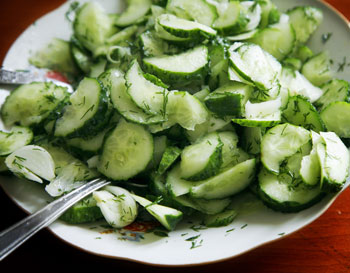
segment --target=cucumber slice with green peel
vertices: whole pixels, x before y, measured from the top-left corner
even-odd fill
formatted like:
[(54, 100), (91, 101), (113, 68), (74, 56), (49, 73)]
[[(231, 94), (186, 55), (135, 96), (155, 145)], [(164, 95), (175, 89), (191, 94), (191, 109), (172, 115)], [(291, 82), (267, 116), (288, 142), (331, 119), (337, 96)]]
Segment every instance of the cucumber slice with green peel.
[(61, 106), (61, 103), (65, 101), (69, 94), (66, 88), (57, 86), (51, 82), (33, 82), (33, 83), (22, 85), (11, 92), (9, 96), (7, 96), (5, 101), (1, 108), (1, 117), (6, 127), (10, 127), (17, 123), (23, 126), (34, 126), (45, 122), (45, 119), (49, 118), (50, 114)]
[(210, 200), (193, 198), (187, 195), (183, 195), (185, 196), (174, 197), (174, 200), (182, 205), (186, 207), (189, 207), (206, 214), (210, 215), (214, 215), (219, 213), (223, 211), (229, 206), (232, 201), (231, 198), (217, 199)]
[(314, 103), (319, 110), (320, 112), (324, 109), (330, 104), (336, 101), (348, 101), (350, 96), (350, 90), (349, 83), (346, 81), (338, 79), (334, 79), (330, 81), (321, 86), (321, 88), (324, 92), (322, 96)]
[(100, 208), (102, 214), (109, 225), (115, 228), (121, 228), (130, 224), (136, 219), (138, 211), (137, 209), (137, 205), (132, 194), (128, 191), (120, 187), (114, 186), (107, 186), (100, 190), (93, 192), (93, 197), (96, 201), (97, 206)]
[(265, 134), (262, 139), (261, 146), (261, 161), (265, 168), (269, 171), (276, 174), (280, 174), (280, 167), (282, 162), (289, 157), (295, 154), (300, 148), (311, 140), (310, 132), (304, 128), (293, 125), (287, 123), (278, 125), (268, 130)]
[(206, 38), (210, 38), (216, 36), (216, 31), (208, 26), (195, 22), (180, 18), (170, 14), (161, 14), (157, 19), (158, 24), (166, 31), (172, 35), (177, 37), (184, 38), (198, 39), (201, 37)]
[(157, 204), (155, 204), (148, 200), (142, 197), (132, 194), (132, 196), (135, 200), (138, 203), (142, 206), (154, 217), (169, 231), (174, 230), (174, 229), (178, 223), (182, 220), (183, 214), (181, 211), (172, 208)]
[(311, 36), (321, 23), (323, 20), (323, 15), (321, 10), (315, 7), (309, 6), (298, 6), (286, 12), (290, 18), (290, 22), (295, 30), (297, 43), (303, 44), (307, 42)]
[(245, 118), (236, 118), (232, 119), (233, 122), (245, 127), (270, 127), (280, 123), (281, 119), (281, 98), (276, 98), (278, 99), (257, 103), (252, 103), (248, 101), (245, 106)]
[(248, 25), (249, 21), (246, 10), (239, 1), (230, 1), (227, 5), (224, 11), (220, 13), (218, 18), (213, 22), (212, 27), (217, 30), (220, 34), (225, 35), (239, 34), (245, 31)]
[(229, 115), (241, 117), (245, 113), (244, 106), (254, 89), (251, 86), (235, 82), (233, 83), (229, 83), (220, 87), (206, 97), (204, 101), (209, 110), (219, 115)]
[(27, 127), (19, 126), (14, 126), (11, 130), (10, 132), (4, 132), (0, 131), (0, 156), (4, 156), (8, 155), (18, 149), (31, 143), (33, 139), (33, 134), (32, 130)]
[(256, 155), (260, 154), (261, 144), (262, 138), (266, 131), (266, 128), (262, 127), (245, 127), (243, 129), (242, 146), (245, 151), (250, 154)]
[(323, 90), (315, 86), (307, 80), (305, 76), (304, 76), (298, 71), (291, 69), (287, 67), (283, 67), (280, 79), (280, 82), (281, 86), (289, 90), (290, 95), (299, 95), (303, 96), (308, 99), (311, 103), (313, 103), (319, 99), (323, 94)]
[(146, 57), (154, 57), (163, 55), (168, 54), (175, 54), (179, 53), (179, 49), (175, 46), (168, 43), (162, 39), (160, 39), (154, 31), (145, 31), (147, 32), (141, 34), (140, 37), (140, 42), (143, 54)]
[(47, 68), (51, 70), (57, 71), (69, 77), (75, 76), (79, 74), (79, 70), (74, 61), (72, 57), (71, 50), (71, 46), (69, 42), (57, 38), (53, 38), (45, 47), (38, 51), (32, 56), (29, 59), (29, 63), (37, 67), (42, 68)]
[(166, 10), (171, 13), (175, 14), (177, 16), (188, 20), (192, 20), (211, 27), (213, 23), (217, 16), (216, 8), (204, 0), (193, 0), (189, 1), (185, 0), (169, 0), (166, 6)]
[(292, 26), (289, 22), (289, 19), (287, 15), (282, 15), (280, 21), (276, 24), (270, 25), (266, 28), (262, 29), (251, 39), (249, 41), (259, 45), (265, 50), (275, 57), (276, 59), (280, 61), (290, 54), (294, 48), (296, 39), (295, 32)]
[(167, 173), (166, 180), (166, 188), (170, 195), (176, 197), (185, 195), (189, 193), (191, 187), (197, 183), (199, 182), (196, 182), (190, 181), (183, 179), (182, 178), (182, 174), (181, 170), (180, 163), (178, 163)]
[(228, 131), (218, 132), (218, 136), (223, 144), (222, 149), (222, 162), (221, 169), (227, 167), (228, 165), (232, 164), (233, 161), (237, 160), (237, 145), (239, 140), (238, 136), (236, 132)]
[(316, 86), (320, 86), (331, 80), (334, 76), (334, 72), (331, 68), (331, 63), (329, 54), (326, 50), (312, 57), (305, 62), (301, 70), (302, 74), (314, 85)]
[(245, 41), (251, 39), (257, 34), (259, 30), (257, 29), (255, 29), (253, 30), (232, 36), (227, 36), (226, 39), (227, 39), (234, 42), (239, 41)]
[(188, 47), (193, 45), (195, 42), (199, 42), (198, 41), (194, 41), (190, 38), (183, 38), (175, 36), (171, 34), (164, 29), (159, 25), (157, 20), (156, 19), (155, 27), (156, 35), (160, 38), (166, 41), (171, 44), (179, 46), (184, 46)]
[[(138, 26), (134, 25), (133, 25), (123, 29), (111, 36), (106, 39), (107, 47), (108, 47), (111, 45), (119, 45), (131, 40), (135, 35), (138, 30)], [(101, 51), (104, 52), (106, 51), (106, 45), (105, 45), (99, 50), (103, 50)]]
[(288, 102), (287, 107), (283, 110), (282, 117), (284, 122), (292, 124), (303, 127), (309, 130), (312, 130), (316, 132), (325, 131), (325, 125), (321, 119), (320, 115), (314, 106), (305, 98), (299, 95), (295, 96), (290, 96)]
[[(117, 69), (111, 69), (103, 73), (99, 78), (104, 86), (109, 90), (110, 96), (111, 101), (114, 107), (126, 120), (137, 123), (146, 125), (150, 124), (154, 124), (163, 122), (167, 119), (162, 115), (158, 115), (148, 114), (142, 109), (136, 105), (130, 96), (127, 92), (126, 82), (124, 78), (124, 73)], [(140, 76), (140, 81), (144, 82), (149, 85), (153, 87), (153, 84), (145, 80), (141, 74)], [(154, 87), (158, 89), (158, 85)]]
[(161, 136), (154, 136), (154, 148), (153, 157), (148, 166), (147, 165), (147, 170), (156, 170), (158, 167), (165, 152), (168, 147), (169, 143), (167, 136), (163, 135)]
[(301, 60), (296, 58), (288, 57), (283, 60), (283, 66), (289, 67), (290, 68), (294, 70), (298, 70), (298, 71), (302, 68), (302, 64), (303, 64)]
[(54, 135), (57, 137), (65, 137), (70, 138), (88, 135), (95, 135), (103, 129), (109, 120), (108, 116), (110, 112), (107, 93), (98, 80), (90, 78), (84, 78), (79, 84), (77, 90), (69, 97), (70, 104), (64, 107), (62, 116), (56, 121)]
[(341, 190), (346, 181), (349, 172), (350, 158), (349, 150), (348, 149), (337, 135), (333, 132), (320, 132), (322, 140), (317, 146), (317, 151), (321, 168), (321, 187), (324, 191), (329, 192), (337, 192)]
[(27, 145), (18, 149), (12, 153), (6, 158), (5, 163), (9, 170), (17, 176), (23, 178), (34, 181), (39, 183), (43, 183), (43, 179), (50, 181), (55, 178), (55, 165), (53, 160), (50, 154), (46, 150), (39, 146), (35, 145)]
[(260, 29), (264, 29), (266, 27), (271, 24), (277, 23), (280, 19), (280, 12), (275, 5), (271, 0), (263, 0), (258, 2), (261, 8), (261, 19), (259, 27)]
[(205, 98), (210, 94), (210, 92), (209, 88), (205, 87), (205, 88), (193, 94), (193, 96), (197, 98), (197, 99), (203, 103), (204, 103)]
[(92, 61), (89, 55), (88, 55), (79, 48), (78, 46), (73, 45), (72, 44), (71, 49), (72, 56), (75, 62), (80, 69), (81, 70), (85, 73), (88, 74), (90, 74), (91, 67), (92, 65)]
[(244, 84), (254, 86), (254, 84), (253, 83), (246, 80), (242, 77), (241, 77), (239, 73), (234, 70), (235, 69), (230, 66), (228, 68), (228, 77), (230, 81), (244, 83)]
[(189, 146), (185, 147), (181, 154), (180, 169), (181, 173), (181, 177), (186, 180), (193, 181), (197, 181), (206, 179), (217, 174), (222, 164), (222, 150), (223, 144), (220, 139), (218, 133), (214, 132), (207, 135), (202, 138), (197, 142)]
[(209, 59), (208, 54), (208, 48), (205, 46), (197, 46), (197, 47), (176, 55), (166, 55), (158, 57), (144, 58), (143, 61), (146, 70), (150, 73), (155, 75), (160, 78), (164, 82), (169, 84), (178, 85), (185, 85), (189, 83), (198, 82), (202, 82), (208, 71), (208, 63)]
[(304, 45), (299, 45), (294, 51), (292, 55), (294, 57), (299, 59), (304, 63), (310, 58), (315, 55), (314, 54), (313, 52), (308, 46)]
[(262, 169), (258, 176), (259, 181), (258, 186), (258, 192), (259, 196), (264, 203), (269, 207), (277, 211), (284, 212), (297, 212), (308, 208), (320, 201), (325, 195), (318, 186), (311, 189), (303, 185), (303, 183), (293, 183), (292, 178), (286, 174), (276, 175), (269, 172), (266, 169)]
[(97, 204), (96, 200), (91, 196), (93, 195), (90, 195), (79, 201), (62, 214), (62, 215), (59, 220), (62, 220), (70, 224), (76, 224), (89, 223), (94, 222), (103, 218), (103, 216), (100, 209), (97, 205)]
[(195, 198), (212, 199), (220, 199), (228, 197), (238, 193), (245, 189), (250, 183), (254, 178), (256, 163), (256, 159), (250, 159), (234, 166), (217, 175), (206, 180), (202, 181), (197, 185), (192, 186), (190, 190), (190, 195)]
[(259, 46), (254, 44), (246, 43), (241, 43), (237, 45), (234, 45), (229, 48), (229, 56), (231, 64), (234, 69), (243, 79), (247, 81), (255, 84), (259, 89), (266, 90), (270, 90), (275, 84), (275, 82), (281, 71), (281, 66), (276, 59), (273, 58), (270, 54), (265, 51)]
[(163, 154), (158, 168), (157, 173), (161, 175), (165, 173), (176, 161), (180, 156), (182, 151), (181, 149), (175, 146), (170, 146), (166, 148)]
[(259, 25), (261, 20), (261, 14), (262, 12), (260, 4), (258, 2), (246, 1), (241, 1), (241, 3), (240, 3), (244, 10), (245, 10), (246, 16), (248, 19), (248, 24), (245, 26), (244, 31), (245, 32), (251, 31), (256, 29)]
[(81, 43), (84, 47), (93, 52), (99, 47), (105, 45), (106, 39), (113, 35), (116, 31), (116, 28), (114, 27), (113, 20), (103, 9), (99, 3), (95, 2), (88, 2), (81, 6), (76, 13), (76, 16), (73, 25), (74, 33), (76, 37)]
[(302, 159), (300, 169), (300, 176), (305, 185), (312, 187), (318, 184), (319, 184), (321, 176), (321, 172), (319, 159), (317, 151), (317, 146), (322, 140), (320, 135), (313, 131), (311, 131), (312, 141), (312, 149), (309, 155), (305, 155)]
[(121, 119), (116, 128), (106, 137), (98, 166), (98, 170), (107, 177), (114, 180), (126, 180), (136, 175), (146, 169), (153, 156), (153, 137), (145, 128), (140, 125), (126, 122), (124, 119)]
[(237, 215), (238, 214), (237, 211), (231, 209), (227, 209), (229, 210), (226, 210), (217, 214), (211, 215), (207, 215), (204, 220), (204, 222), (205, 226), (210, 227), (219, 227), (226, 226), (233, 222)]
[(167, 89), (161, 86), (157, 85), (150, 81), (146, 79), (141, 68), (136, 60), (134, 60), (125, 75), (125, 79), (127, 88), (127, 92), (136, 105), (148, 114), (151, 115), (161, 115), (165, 116), (165, 112), (166, 110), (168, 93)]
[(129, 0), (127, 4), (129, 4), (128, 5), (125, 11), (119, 15), (117, 17), (115, 21), (115, 25), (121, 27), (125, 27), (134, 24), (138, 22), (147, 14), (150, 9), (152, 4), (152, 0)]
[(335, 132), (339, 137), (344, 138), (350, 138), (350, 103), (342, 101), (338, 102), (334, 102), (325, 107), (320, 114), (321, 118), (325, 125), (328, 131)]

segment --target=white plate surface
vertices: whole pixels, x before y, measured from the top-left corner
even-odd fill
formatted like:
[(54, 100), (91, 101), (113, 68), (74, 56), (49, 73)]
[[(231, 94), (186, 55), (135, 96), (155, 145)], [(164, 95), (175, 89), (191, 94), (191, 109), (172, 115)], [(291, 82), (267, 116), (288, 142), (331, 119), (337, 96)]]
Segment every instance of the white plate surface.
[[(321, 202), (311, 208), (295, 214), (284, 214), (275, 212), (265, 207), (257, 200), (250, 195), (243, 195), (236, 198), (233, 205), (240, 213), (233, 223), (227, 227), (204, 229), (197, 229), (198, 223), (194, 220), (190, 222), (186, 220), (178, 226), (176, 230), (169, 233), (169, 237), (159, 237), (151, 233), (131, 233), (125, 230), (109, 232), (98, 224), (78, 225), (68, 225), (61, 221), (57, 221), (48, 228), (57, 236), (68, 243), (90, 253), (114, 258), (131, 260), (142, 263), (173, 266), (198, 264), (214, 262), (237, 256), (261, 245), (281, 238), (309, 224), (325, 212), (339, 194), (335, 196), (329, 195)], [(9, 51), (3, 64), (8, 69), (26, 69), (29, 65), (27, 60), (31, 53), (44, 46), (54, 37), (69, 39), (71, 33), (70, 26), (64, 16), (69, 7), (70, 1), (38, 20), (32, 25), (18, 38)], [(334, 69), (337, 70), (342, 63), (348, 61), (343, 57), (350, 56), (350, 30), (344, 19), (332, 9), (320, 1), (312, 0), (302, 0), (298, 1), (286, 0), (276, 0), (274, 1), (283, 12), (292, 6), (309, 4), (321, 8), (324, 14), (324, 21), (310, 41), (310, 47), (316, 52), (328, 49), (333, 60)], [(17, 205), (31, 213), (47, 204), (48, 196), (40, 185), (16, 179), (1, 176), (0, 184)], [(99, 2), (110, 12), (121, 10), (123, 5), (119, 0), (100, 0)], [(337, 73), (338, 78), (350, 80), (350, 65), (345, 65), (344, 70)], [(322, 43), (321, 35), (326, 33), (332, 33), (332, 37), (326, 44)], [(0, 90), (0, 105), (9, 92), (5, 90)], [(191, 240), (185, 240), (195, 236), (199, 236)], [(349, 186), (349, 180), (345, 186)]]

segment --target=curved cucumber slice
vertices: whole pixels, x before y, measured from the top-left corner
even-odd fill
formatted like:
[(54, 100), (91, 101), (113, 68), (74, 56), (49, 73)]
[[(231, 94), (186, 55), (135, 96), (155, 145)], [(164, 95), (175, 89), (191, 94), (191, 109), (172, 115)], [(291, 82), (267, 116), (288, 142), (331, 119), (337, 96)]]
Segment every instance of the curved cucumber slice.
[(309, 130), (312, 130), (316, 132), (324, 131), (325, 127), (316, 108), (305, 98), (300, 96), (290, 96), (288, 101), (287, 108), (283, 110), (282, 116), (285, 122), (293, 124), (299, 126), (301, 126)]
[(266, 132), (266, 128), (262, 127), (244, 127), (243, 130), (242, 142), (242, 146), (247, 153), (251, 154), (256, 155), (260, 154), (260, 152), (262, 137), (265, 133)]
[(289, 124), (280, 124), (268, 130), (262, 139), (261, 148), (261, 160), (266, 169), (276, 174), (280, 174), (280, 166), (283, 161), (287, 158), (295, 154), (303, 145), (307, 143), (311, 140), (309, 131), (301, 127), (296, 126)]
[(170, 231), (174, 229), (178, 223), (179, 222), (180, 222), (184, 214), (180, 211), (172, 208), (157, 204), (155, 204), (148, 200), (142, 197), (132, 194), (132, 196), (136, 201), (138, 203), (142, 206), (153, 216), (167, 229)]
[(196, 181), (203, 180), (209, 177), (213, 176), (217, 174), (222, 164), (222, 150), (223, 144), (220, 139), (218, 133), (214, 132), (206, 136), (201, 139), (196, 143), (186, 147), (182, 152), (180, 166), (182, 178), (191, 181)]
[(39, 183), (43, 183), (42, 179), (49, 181), (53, 180), (55, 177), (55, 164), (50, 154), (46, 150), (39, 146), (33, 145), (27, 145), (18, 149), (12, 153), (6, 158), (5, 163), (11, 172), (20, 177), (28, 179)]
[(163, 87), (159, 86), (148, 80), (144, 76), (143, 72), (138, 64), (137, 60), (134, 60), (131, 65), (125, 76), (126, 83), (127, 87), (127, 92), (138, 107), (139, 107), (149, 114), (158, 115), (162, 114), (164, 117), (166, 108), (167, 98), (168, 91)]
[(267, 206), (275, 210), (283, 212), (297, 212), (310, 207), (322, 199), (325, 195), (318, 186), (317, 187), (310, 189), (306, 187), (301, 183), (294, 185), (293, 184), (290, 176), (286, 174), (277, 175), (270, 173), (265, 169), (262, 169), (258, 176), (259, 181), (258, 192), (259, 196)]
[(172, 196), (176, 197), (180, 196), (185, 195), (189, 193), (190, 189), (194, 184), (195, 186), (197, 182), (188, 181), (181, 178), (182, 174), (180, 166), (180, 163), (179, 163), (173, 167), (168, 173), (166, 179), (166, 187), (168, 191)]
[(165, 149), (165, 150), (160, 161), (157, 173), (161, 175), (163, 174), (171, 167), (181, 154), (181, 149), (175, 146), (170, 146)]
[[(136, 105), (132, 99), (127, 92), (126, 82), (124, 76), (122, 72), (116, 69), (111, 69), (102, 74), (99, 78), (104, 86), (109, 89), (111, 101), (113, 105), (117, 110), (126, 120), (141, 124), (153, 124), (162, 122), (166, 121), (164, 115), (156, 115), (148, 114)], [(143, 82), (144, 80), (142, 77), (141, 79)], [(154, 88), (158, 88), (157, 86)]]
[(127, 9), (121, 14), (116, 18), (115, 23), (116, 26), (125, 27), (138, 22), (142, 17), (146, 15), (150, 9), (152, 4), (152, 0), (129, 0), (128, 3)]
[(320, 114), (321, 118), (325, 125), (328, 130), (336, 133), (339, 137), (346, 138), (350, 138), (350, 103), (345, 102), (341, 101), (339, 102), (334, 102), (325, 107)]
[(321, 88), (324, 92), (322, 96), (315, 102), (315, 104), (318, 108), (320, 112), (321, 111), (327, 107), (330, 103), (337, 101), (348, 101), (350, 95), (350, 91), (349, 84), (347, 81), (336, 79), (334, 79), (330, 81), (321, 86)]
[(161, 14), (157, 19), (159, 25), (166, 31), (172, 35), (176, 36), (176, 37), (196, 39), (200, 38), (201, 36), (205, 38), (208, 37), (212, 37), (216, 35), (216, 31), (208, 26), (195, 22), (180, 18), (170, 14)]
[(183, 53), (175, 55), (168, 55), (157, 57), (145, 58), (143, 61), (147, 71), (150, 73), (155, 75), (160, 78), (163, 82), (171, 84), (184, 85), (190, 83), (199, 81), (200, 83), (204, 78), (207, 73), (207, 68), (209, 59), (208, 54), (208, 48), (205, 46), (198, 46)]
[(217, 214), (211, 215), (207, 215), (204, 220), (204, 224), (208, 227), (220, 227), (229, 225), (234, 219), (237, 215), (237, 212), (234, 210), (229, 209), (227, 210), (226, 210)]
[(185, 0), (169, 0), (167, 4), (166, 9), (168, 12), (173, 13), (179, 17), (195, 21), (208, 26), (211, 26), (217, 16), (216, 8), (204, 0), (193, 0), (189, 1)]
[(5, 101), (1, 108), (1, 116), (5, 126), (10, 127), (17, 123), (23, 126), (32, 126), (45, 121), (45, 119), (49, 117), (51, 112), (58, 108), (63, 101), (68, 97), (67, 89), (56, 85), (51, 82), (34, 82), (32, 83), (23, 85), (12, 91)]
[(320, 134), (323, 141), (317, 145), (317, 151), (321, 167), (321, 188), (328, 192), (336, 192), (340, 190), (343, 186), (345, 182), (348, 175), (350, 160), (349, 150), (347, 148), (336, 134), (332, 132), (321, 132)]
[(231, 63), (234, 69), (241, 77), (247, 81), (255, 84), (259, 89), (266, 90), (270, 90), (274, 87), (277, 77), (279, 77), (281, 70), (281, 66), (277, 60), (259, 46), (254, 44), (244, 43), (237, 43), (229, 48), (229, 55)]
[(331, 63), (328, 51), (324, 51), (312, 57), (304, 63), (304, 64), (301, 70), (302, 74), (314, 85), (316, 86), (320, 86), (331, 80), (334, 76), (333, 70), (331, 68)]
[(22, 147), (29, 144), (32, 141), (33, 137), (33, 133), (29, 128), (20, 126), (14, 126), (9, 133), (0, 131), (0, 156), (4, 156), (9, 154)]
[(237, 193), (241, 191), (247, 187), (253, 179), (255, 173), (256, 159), (251, 159), (238, 164), (227, 170), (215, 176), (204, 181), (201, 181), (199, 185), (191, 187), (190, 191), (190, 195), (196, 198), (213, 199), (223, 198), (228, 197)]
[(261, 20), (261, 14), (262, 12), (260, 4), (250, 1), (242, 1), (241, 4), (246, 14), (246, 16), (248, 19), (248, 24), (245, 26), (244, 31), (245, 32), (251, 31), (256, 29), (259, 25)]
[(70, 138), (89, 135), (96, 135), (105, 126), (108, 121), (107, 115), (109, 111), (107, 92), (96, 79), (88, 78), (84, 78), (79, 84), (78, 89), (70, 96), (70, 104), (64, 108), (62, 117), (56, 121), (54, 135), (57, 137), (66, 137)]
[(321, 23), (323, 19), (322, 11), (317, 8), (309, 6), (298, 6), (286, 12), (290, 16), (290, 21), (294, 29), (295, 29), (297, 42), (302, 44), (307, 42), (310, 37)]
[(265, 50), (275, 57), (279, 61), (283, 60), (286, 56), (290, 54), (294, 48), (296, 39), (295, 32), (293, 28), (289, 22), (287, 15), (282, 15), (279, 23), (273, 25), (269, 25), (269, 26), (259, 31), (250, 41), (259, 45)]
[(103, 149), (98, 166), (99, 171), (106, 176), (114, 180), (126, 180), (136, 175), (145, 169), (153, 157), (153, 137), (145, 128), (140, 125), (129, 123), (122, 119), (121, 119), (117, 126), (107, 137), (103, 146)]

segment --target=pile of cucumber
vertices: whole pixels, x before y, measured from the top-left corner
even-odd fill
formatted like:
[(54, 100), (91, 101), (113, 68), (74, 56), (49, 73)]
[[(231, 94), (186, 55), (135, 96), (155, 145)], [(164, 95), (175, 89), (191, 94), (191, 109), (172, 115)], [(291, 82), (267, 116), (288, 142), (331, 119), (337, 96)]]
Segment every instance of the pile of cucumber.
[(234, 197), (243, 191), (251, 191), (268, 207), (281, 212), (296, 212), (310, 207), (326, 195), (340, 191), (346, 182), (350, 161), (349, 152), (343, 141), (350, 137), (349, 82), (335, 78), (328, 52), (313, 52), (307, 45), (308, 40), (322, 22), (322, 12), (313, 6), (299, 6), (283, 13), (269, 0), (243, 1), (211, 0), (128, 0), (126, 9), (120, 14), (109, 14), (96, 2), (72, 5), (67, 18), (76, 13), (72, 22), (73, 34), (70, 41), (55, 39), (46, 47), (32, 56), (30, 62), (35, 66), (58, 71), (70, 80), (76, 91), (71, 94), (64, 88), (49, 82), (36, 82), (21, 86), (10, 94), (1, 108), (2, 121), (9, 131), (0, 133), (1, 171), (12, 171), (15, 175), (44, 184), (47, 193), (54, 197), (61, 196), (91, 179), (101, 176), (113, 181), (112, 185), (95, 192), (72, 207), (61, 218), (70, 223), (90, 222), (104, 217), (111, 226), (118, 228), (123, 227), (147, 215), (156, 219), (168, 230), (173, 230), (185, 214), (202, 213), (207, 226), (220, 226), (229, 224), (238, 213), (229, 207)]

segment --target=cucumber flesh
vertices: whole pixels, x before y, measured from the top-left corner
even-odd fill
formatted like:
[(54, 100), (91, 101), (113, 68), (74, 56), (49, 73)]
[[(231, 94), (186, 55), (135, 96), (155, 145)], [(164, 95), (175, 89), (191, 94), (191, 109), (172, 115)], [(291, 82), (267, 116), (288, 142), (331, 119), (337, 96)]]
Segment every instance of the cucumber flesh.
[(339, 137), (346, 138), (350, 138), (350, 115), (349, 117), (350, 111), (350, 103), (342, 101), (338, 102), (334, 102), (325, 107), (320, 114), (321, 118), (325, 125), (328, 131), (335, 132)]
[(152, 4), (152, 0), (132, 0), (128, 1), (128, 6), (126, 10), (116, 18), (115, 23), (116, 26), (125, 27), (138, 22), (138, 21), (142, 19), (142, 17), (146, 15), (150, 9)]
[(0, 131), (0, 156), (5, 156), (24, 146), (29, 145), (33, 138), (33, 134), (32, 130), (26, 127), (18, 126), (14, 126), (9, 133)]
[(226, 226), (233, 222), (233, 221), (237, 215), (237, 213), (236, 211), (231, 209), (228, 209), (224, 211), (217, 214), (211, 215), (207, 215), (204, 220), (204, 224), (208, 227), (219, 227)]
[(347, 81), (336, 79), (334, 79), (330, 81), (321, 86), (321, 88), (324, 92), (322, 96), (315, 102), (315, 104), (320, 112), (324, 109), (331, 103), (337, 101), (348, 101), (349, 97), (349, 84)]

